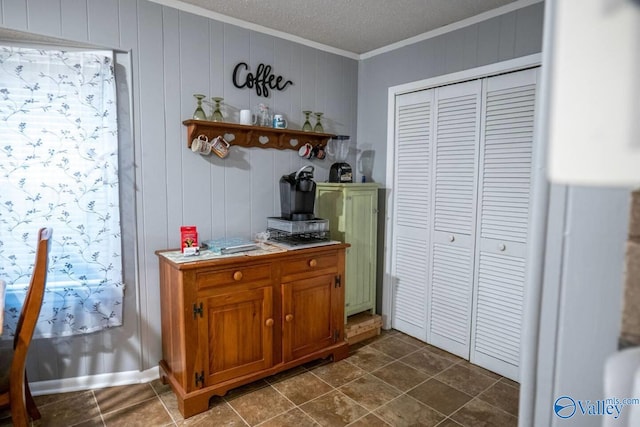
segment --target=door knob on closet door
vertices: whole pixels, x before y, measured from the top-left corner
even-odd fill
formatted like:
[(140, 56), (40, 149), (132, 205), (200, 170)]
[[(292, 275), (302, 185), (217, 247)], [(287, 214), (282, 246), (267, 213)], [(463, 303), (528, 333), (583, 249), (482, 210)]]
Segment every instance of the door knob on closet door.
[(498, 246), (498, 249), (501, 251), (505, 251), (506, 249), (506, 245), (504, 243), (500, 243)]
[(294, 316), (291, 314), (287, 314), (285, 317), (285, 321), (287, 322), (291, 322), (292, 321)]

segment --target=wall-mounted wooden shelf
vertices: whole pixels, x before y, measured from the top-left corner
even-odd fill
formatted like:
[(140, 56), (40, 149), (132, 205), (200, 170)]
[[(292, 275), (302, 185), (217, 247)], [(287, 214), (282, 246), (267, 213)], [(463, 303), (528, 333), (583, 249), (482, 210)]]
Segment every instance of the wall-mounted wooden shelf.
[(217, 122), (190, 119), (182, 122), (187, 128), (187, 139), (189, 149), (193, 140), (201, 135), (205, 135), (210, 141), (221, 135), (232, 145), (251, 147), (298, 150), (304, 143), (309, 143), (313, 146), (319, 145), (324, 147), (334, 135), (323, 133), (309, 132), (287, 129), (278, 129), (267, 127), (244, 125), (235, 123)]

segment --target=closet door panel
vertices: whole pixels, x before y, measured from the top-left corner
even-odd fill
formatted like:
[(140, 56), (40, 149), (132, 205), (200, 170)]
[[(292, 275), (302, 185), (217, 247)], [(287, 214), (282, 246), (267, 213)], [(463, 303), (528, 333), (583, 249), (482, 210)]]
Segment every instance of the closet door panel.
[(538, 70), (534, 69), (507, 74), (486, 79), (483, 91), (484, 104), (480, 146), (480, 168), (476, 254), (477, 264), (475, 274), (476, 288), (474, 296), (474, 323), (470, 361), (514, 380), (518, 380), (524, 287), (525, 283), (529, 215), (536, 84)]
[(474, 256), (474, 243), (476, 208), (478, 149), (480, 118), (481, 81), (477, 80), (435, 89), (434, 143), (433, 170), (433, 217), (431, 255), (430, 290), (428, 297), (428, 342), (467, 359), (469, 354)]
[(426, 340), (426, 311), (428, 258), (431, 221), (431, 178), (433, 90), (396, 96), (395, 163), (395, 170), (393, 194), (395, 224), (394, 228), (392, 270), (394, 288), (393, 293), (393, 304), (392, 327), (422, 340)]

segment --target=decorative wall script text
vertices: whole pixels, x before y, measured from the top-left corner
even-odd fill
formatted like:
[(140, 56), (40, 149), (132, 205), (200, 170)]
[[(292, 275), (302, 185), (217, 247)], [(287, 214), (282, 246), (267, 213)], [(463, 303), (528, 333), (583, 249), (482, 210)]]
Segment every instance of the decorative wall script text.
[(272, 72), (272, 66), (263, 64), (264, 63), (259, 64), (256, 70), (255, 75), (250, 72), (243, 74), (244, 72), (249, 70), (248, 64), (241, 62), (234, 67), (233, 76), (233, 82), (234, 86), (240, 89), (245, 87), (250, 88), (255, 88), (257, 96), (269, 97), (269, 89), (282, 91), (289, 85), (294, 83), (290, 80), (282, 81), (285, 79), (281, 76), (275, 76)]

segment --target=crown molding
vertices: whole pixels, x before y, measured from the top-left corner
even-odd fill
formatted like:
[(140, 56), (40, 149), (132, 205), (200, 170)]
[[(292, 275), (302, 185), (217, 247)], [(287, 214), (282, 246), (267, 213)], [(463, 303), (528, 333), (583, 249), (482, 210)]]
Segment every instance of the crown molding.
[(413, 44), (448, 33), (507, 13), (533, 5), (545, 1), (543, 0), (518, 0), (511, 3), (453, 23), (422, 34), (379, 48), (359, 55), (359, 59), (363, 60), (407, 46)]
[(269, 28), (243, 20), (227, 16), (207, 9), (178, 0), (148, 0), (158, 4), (237, 26), (243, 28), (280, 38), (297, 43), (323, 51), (356, 60), (363, 60), (413, 44), (462, 28), (545, 1), (543, 0), (517, 0), (508, 4), (427, 32), (389, 45), (360, 54), (340, 49), (277, 30)]

